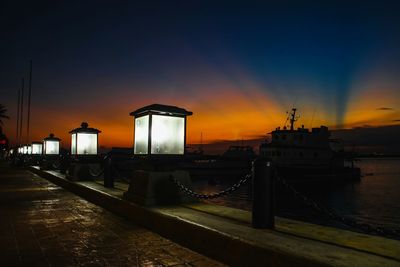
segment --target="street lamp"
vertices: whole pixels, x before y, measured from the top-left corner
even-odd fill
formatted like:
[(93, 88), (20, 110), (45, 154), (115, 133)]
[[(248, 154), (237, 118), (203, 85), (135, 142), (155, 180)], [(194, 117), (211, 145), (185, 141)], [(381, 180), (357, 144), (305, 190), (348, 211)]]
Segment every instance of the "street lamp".
[(185, 151), (186, 139), (186, 117), (193, 114), (193, 113), (182, 108), (172, 106), (157, 104), (146, 106), (130, 113), (131, 116), (134, 116), (134, 155), (183, 155)]
[(23, 154), (28, 154), (28, 147), (29, 146), (25, 145), (23, 147)]
[(134, 172), (129, 187), (128, 191), (124, 193), (124, 199), (129, 200), (142, 205), (156, 205), (175, 204), (188, 202), (192, 202), (193, 199), (181, 194), (170, 180), (172, 176), (181, 183), (190, 188), (190, 174), (186, 171), (178, 170), (181, 157), (185, 153), (186, 139), (186, 118), (193, 113), (182, 108), (172, 106), (157, 104), (154, 104), (140, 108), (130, 113), (134, 118), (134, 152), (135, 156), (139, 156), (136, 163), (137, 168)]
[(88, 127), (88, 123), (82, 121), (81, 127), (73, 130), (69, 132), (71, 135), (71, 155), (98, 155), (98, 135), (101, 131), (97, 129)]
[(43, 139), (43, 154), (46, 155), (59, 155), (60, 149), (60, 143), (61, 139), (53, 136), (55, 135), (51, 133), (49, 136)]
[(100, 163), (101, 159), (98, 153), (98, 135), (101, 131), (94, 128), (89, 128), (88, 122), (82, 122), (81, 127), (74, 129), (69, 132), (71, 135), (71, 156), (73, 156), (69, 165), (67, 173), (67, 178), (73, 180), (91, 180), (95, 177), (98, 177), (102, 175), (101, 173), (93, 175), (93, 169), (101, 169), (101, 165)]
[(43, 144), (40, 142), (32, 142), (32, 153), (30, 154), (37, 155), (41, 155), (43, 152)]

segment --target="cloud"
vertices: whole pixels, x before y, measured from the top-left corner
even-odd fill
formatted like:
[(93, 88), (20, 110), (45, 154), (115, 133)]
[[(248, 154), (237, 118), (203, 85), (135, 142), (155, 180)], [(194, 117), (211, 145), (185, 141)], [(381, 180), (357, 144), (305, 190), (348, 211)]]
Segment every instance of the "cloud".
[(387, 110), (393, 110), (393, 108), (387, 107), (380, 107), (382, 108), (377, 108), (377, 110), (384, 110), (382, 111)]
[(400, 119), (393, 119), (395, 120), (391, 120), (394, 122), (400, 122)]

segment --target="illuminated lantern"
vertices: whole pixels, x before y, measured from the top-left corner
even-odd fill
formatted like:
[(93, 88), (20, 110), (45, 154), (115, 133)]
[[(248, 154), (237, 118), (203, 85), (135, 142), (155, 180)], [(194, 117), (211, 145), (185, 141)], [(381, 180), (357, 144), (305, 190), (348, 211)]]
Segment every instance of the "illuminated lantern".
[(61, 139), (54, 137), (54, 134), (50, 134), (49, 137), (44, 138), (43, 141), (43, 154), (46, 155), (59, 155), (60, 149), (60, 143)]
[(42, 151), (43, 146), (41, 142), (32, 142), (32, 153), (30, 153), (36, 155), (40, 155), (44, 152)]
[(134, 117), (134, 154), (139, 155), (157, 154), (166, 155), (183, 155), (185, 151), (186, 139), (186, 117), (193, 114), (193, 113), (182, 108), (158, 104), (154, 104), (139, 109), (129, 114)]
[(25, 145), (23, 147), (23, 154), (28, 154), (28, 147), (29, 146)]
[(73, 130), (69, 132), (71, 135), (71, 155), (97, 155), (98, 151), (98, 135), (101, 131), (97, 129), (88, 127), (88, 123), (82, 121), (81, 127)]

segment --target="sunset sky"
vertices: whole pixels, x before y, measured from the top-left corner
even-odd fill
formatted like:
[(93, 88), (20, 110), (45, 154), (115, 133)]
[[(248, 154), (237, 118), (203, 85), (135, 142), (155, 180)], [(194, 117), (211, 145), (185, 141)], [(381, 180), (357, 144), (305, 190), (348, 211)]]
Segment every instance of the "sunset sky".
[(128, 113), (143, 106), (156, 103), (180, 106), (195, 113), (188, 120), (188, 143), (199, 143), (201, 132), (206, 143), (224, 140), (256, 139), (285, 123), (287, 111), (294, 106), (298, 108), (300, 117), (298, 124), (306, 127), (326, 125), (333, 129), (400, 125), (400, 5), (393, 1), (317, 1), (259, 1), (148, 1), (138, 2), (128, 1), (118, 4), (114, 1), (53, 1), (25, 4), (18, 1), (11, 1), (0, 8), (0, 102), (7, 107), (11, 119), (6, 121), (3, 128), (12, 141), (15, 137), (17, 104), (17, 94), (23, 77), (28, 80), (29, 60), (33, 59), (31, 141), (40, 140), (51, 132), (63, 139), (65, 147), (69, 145), (69, 131), (84, 121), (101, 130), (100, 141), (101, 146), (131, 146), (133, 137), (133, 120)]

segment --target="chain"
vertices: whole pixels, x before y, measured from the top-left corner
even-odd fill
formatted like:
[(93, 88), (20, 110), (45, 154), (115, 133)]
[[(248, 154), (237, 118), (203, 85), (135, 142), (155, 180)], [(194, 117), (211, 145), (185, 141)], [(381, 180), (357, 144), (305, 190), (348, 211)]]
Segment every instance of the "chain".
[(93, 172), (92, 168), (89, 167), (89, 174), (93, 177), (100, 177), (104, 172), (104, 168), (102, 168), (100, 172), (96, 174), (96, 173)]
[(114, 164), (111, 164), (111, 167), (112, 169), (116, 174), (119, 179), (125, 182), (130, 183), (130, 180), (125, 177), (121, 175), (120, 170), (117, 169), (115, 165), (114, 167)]
[(55, 161), (52, 163), (52, 167), (56, 169), (59, 169), (61, 165), (61, 164), (59, 161)]
[(230, 187), (226, 189), (216, 193), (208, 194), (199, 194), (188, 188), (181, 183), (175, 178), (171, 175), (170, 176), (170, 180), (176, 185), (177, 185), (180, 190), (184, 193), (190, 196), (201, 199), (214, 199), (220, 197), (225, 196), (237, 190), (238, 189), (249, 180), (252, 176), (251, 174), (248, 174), (244, 176), (244, 178)]
[(278, 177), (277, 180), (283, 184), (286, 188), (294, 194), (295, 198), (299, 199), (305, 203), (308, 206), (312, 208), (318, 212), (328, 217), (333, 220), (337, 221), (347, 226), (358, 229), (364, 232), (369, 233), (375, 233), (386, 236), (394, 236), (400, 239), (400, 230), (396, 229), (388, 229), (381, 227), (377, 227), (364, 223), (357, 222), (356, 220), (340, 216), (334, 212), (322, 206), (313, 200), (298, 191), (291, 185), (282, 177)]

